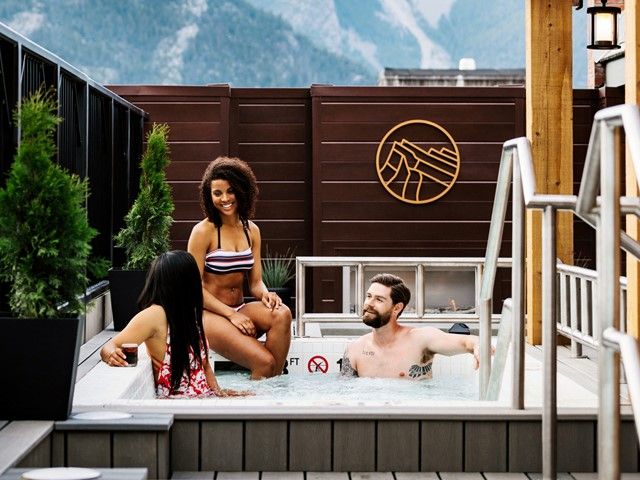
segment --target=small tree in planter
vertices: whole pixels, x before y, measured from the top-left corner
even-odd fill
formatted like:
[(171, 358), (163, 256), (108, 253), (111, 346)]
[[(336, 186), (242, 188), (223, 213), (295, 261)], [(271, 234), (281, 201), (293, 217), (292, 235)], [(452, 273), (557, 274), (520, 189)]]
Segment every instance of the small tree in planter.
[(14, 117), (21, 127), (21, 142), (10, 170), (5, 188), (0, 189), (0, 276), (10, 284), (9, 303), (13, 316), (0, 319), (0, 361), (6, 368), (0, 369), (0, 383), (12, 386), (12, 395), (0, 396), (0, 411), (5, 419), (31, 418), (52, 419), (66, 418), (70, 412), (80, 340), (81, 323), (77, 315), (85, 309), (81, 299), (87, 284), (86, 274), (91, 240), (97, 232), (89, 226), (85, 206), (88, 189), (87, 181), (69, 173), (51, 161), (55, 151), (54, 135), (60, 119), (56, 115), (57, 105), (52, 91), (39, 90), (23, 102)]
[(163, 124), (154, 124), (147, 137), (147, 147), (141, 161), (140, 189), (137, 197), (125, 218), (125, 226), (114, 239), (117, 246), (125, 249), (127, 260), (123, 270), (112, 269), (109, 273), (114, 329), (121, 330), (138, 311), (137, 300), (142, 290), (146, 273), (153, 259), (170, 248), (169, 230), (172, 223), (172, 213), (174, 209), (170, 188), (166, 180), (165, 171), (170, 162), (170, 154), (167, 142), (168, 126)]

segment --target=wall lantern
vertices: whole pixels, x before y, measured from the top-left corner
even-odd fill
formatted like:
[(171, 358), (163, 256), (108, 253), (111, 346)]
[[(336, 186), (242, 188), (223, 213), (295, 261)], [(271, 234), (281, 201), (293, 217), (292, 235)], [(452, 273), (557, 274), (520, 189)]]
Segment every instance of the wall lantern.
[(606, 7), (607, 0), (601, 0), (602, 5), (587, 8), (587, 13), (591, 16), (590, 27), (590, 44), (586, 47), (589, 49), (599, 49), (603, 50), (610, 49), (619, 49), (618, 41), (617, 16), (622, 10), (617, 7)]

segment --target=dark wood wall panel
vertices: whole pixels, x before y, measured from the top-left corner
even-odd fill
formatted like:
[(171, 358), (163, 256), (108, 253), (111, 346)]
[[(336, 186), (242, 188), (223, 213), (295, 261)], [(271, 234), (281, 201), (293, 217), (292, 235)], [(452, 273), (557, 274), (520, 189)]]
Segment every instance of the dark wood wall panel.
[[(324, 107), (324, 123), (329, 124), (335, 122), (340, 123), (358, 121), (366, 121), (376, 118), (383, 118), (387, 121), (397, 123), (410, 118), (423, 118), (425, 111), (437, 122), (445, 121), (460, 122), (461, 119), (453, 107), (457, 106), (459, 102), (442, 102), (434, 103), (429, 100), (423, 101), (418, 99), (408, 102), (393, 102), (383, 103), (379, 102), (368, 104), (360, 102), (327, 102)], [(513, 114), (512, 106), (503, 102), (497, 103), (480, 102), (476, 105), (482, 105), (482, 109), (471, 111), (463, 120), (467, 122), (500, 122), (511, 123)]]
[[(484, 256), (503, 141), (525, 135), (525, 93), (523, 88), (397, 89), (341, 87), (312, 87), (313, 117), (314, 232), (313, 233), (314, 255), (411, 256)], [(401, 122), (417, 119), (435, 122), (448, 131), (457, 144), (461, 159), (460, 171), (453, 187), (440, 199), (428, 204), (414, 205), (402, 202), (388, 193), (379, 180), (375, 165), (378, 145), (389, 130)], [(578, 151), (585, 151), (597, 99), (593, 91), (576, 92), (574, 114), (576, 121), (574, 132)], [(403, 135), (421, 147), (443, 145), (443, 136), (435, 130), (421, 130), (419, 125), (403, 128)], [(510, 256), (510, 228), (506, 225), (500, 254)], [(583, 237), (577, 242), (579, 250), (587, 250), (594, 242), (580, 227), (578, 231)], [(334, 306), (324, 298), (314, 300), (314, 311), (326, 311)], [(329, 273), (314, 280), (325, 286), (337, 284)], [(510, 295), (506, 284), (503, 294)]]
[(111, 87), (115, 92), (147, 111), (151, 122), (166, 123), (170, 127), (169, 142), (172, 162), (167, 170), (167, 177), (171, 186), (175, 205), (174, 222), (171, 233), (173, 248), (186, 249), (188, 237), (194, 224), (202, 219), (203, 215), (199, 205), (199, 181), (208, 163), (217, 156), (229, 154), (229, 117), (230, 89), (228, 85), (198, 87), (168, 86), (119, 86)]
[[(573, 194), (578, 195), (581, 179), (594, 115), (598, 108), (598, 98), (590, 91), (574, 91), (574, 104), (573, 108), (574, 128), (574, 140)], [(574, 257), (577, 265), (587, 268), (595, 268), (595, 230), (574, 215)]]
[[(333, 255), (344, 248), (344, 241), (349, 239), (351, 255), (361, 254), (353, 246), (359, 244), (362, 251), (379, 250), (381, 241), (390, 243), (379, 253), (387, 256), (430, 255), (431, 249), (444, 242), (453, 253), (458, 249), (467, 255), (482, 256), (490, 217), (502, 143), (510, 138), (523, 135), (524, 89), (412, 89), (342, 88), (312, 87), (315, 191), (314, 198), (314, 255)], [(389, 130), (400, 122), (414, 119), (427, 120), (438, 124), (449, 132), (460, 149), (461, 161), (460, 173), (453, 188), (439, 200), (429, 204), (413, 205), (402, 202), (387, 193), (379, 181), (375, 166), (378, 144)], [(442, 142), (439, 132), (409, 127), (403, 130), (404, 136), (423, 146), (430, 142)], [(343, 242), (339, 248), (334, 242)], [(459, 95), (466, 90), (468, 95)]]
[(233, 89), (231, 95), (230, 130), (230, 155), (241, 157), (251, 165), (258, 180), (260, 192), (255, 221), (261, 230), (263, 249), (267, 246), (271, 252), (284, 253), (290, 248), (294, 249), (296, 255), (307, 255), (311, 253), (310, 233), (311, 229), (311, 127), (310, 98), (308, 89)]
[[(237, 156), (250, 163), (258, 179), (260, 192), (255, 221), (260, 226), (265, 246), (280, 253), (295, 247), (295, 255), (406, 256), (484, 256), (503, 141), (525, 134), (525, 90), (519, 87), (493, 88), (335, 87), (314, 85), (309, 89), (232, 89), (225, 85), (202, 87), (113, 87), (116, 92), (149, 112), (150, 121), (167, 122), (171, 128), (172, 164), (167, 171), (176, 204), (172, 234), (174, 248), (185, 248), (192, 225), (202, 218), (198, 194), (199, 180), (206, 165), (218, 155)], [(457, 182), (445, 196), (430, 204), (412, 205), (396, 200), (381, 185), (375, 167), (376, 150), (385, 133), (400, 122), (415, 119), (427, 120), (441, 125), (455, 139), (462, 159)], [(574, 189), (577, 193), (594, 112), (601, 106), (597, 91), (574, 91)], [(581, 259), (594, 260), (592, 229), (575, 220), (575, 249)], [(422, 147), (444, 144), (442, 134), (408, 129), (404, 133)], [(500, 255), (510, 256), (510, 208)], [(325, 290), (334, 288), (335, 278), (313, 278)], [(508, 295), (508, 280), (501, 288)], [(315, 311), (324, 311), (316, 302)]]

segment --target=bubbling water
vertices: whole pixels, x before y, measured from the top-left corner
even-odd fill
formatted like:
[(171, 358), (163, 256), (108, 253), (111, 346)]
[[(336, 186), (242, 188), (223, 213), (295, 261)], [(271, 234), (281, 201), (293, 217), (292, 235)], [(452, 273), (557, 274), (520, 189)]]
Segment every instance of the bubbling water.
[(215, 373), (221, 387), (254, 392), (255, 398), (267, 398), (285, 402), (316, 403), (320, 402), (333, 403), (372, 401), (387, 403), (401, 403), (429, 399), (441, 401), (458, 400), (478, 400), (478, 376), (445, 376), (431, 380), (412, 381), (412, 380), (384, 378), (364, 378), (344, 377), (338, 374), (283, 375), (259, 381), (251, 381), (247, 373), (229, 372), (219, 372)]

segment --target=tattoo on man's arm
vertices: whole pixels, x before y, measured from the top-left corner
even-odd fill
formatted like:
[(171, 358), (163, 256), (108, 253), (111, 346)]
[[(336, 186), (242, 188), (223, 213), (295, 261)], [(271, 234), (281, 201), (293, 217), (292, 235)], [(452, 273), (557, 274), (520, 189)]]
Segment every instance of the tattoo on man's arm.
[(350, 361), (345, 351), (345, 353), (342, 359), (340, 372), (342, 376), (348, 376), (357, 377), (358, 375), (357, 371), (352, 365)]
[(432, 361), (426, 365), (421, 366), (416, 364), (412, 365), (409, 370), (409, 376), (414, 379), (426, 376), (431, 373), (432, 365)]

